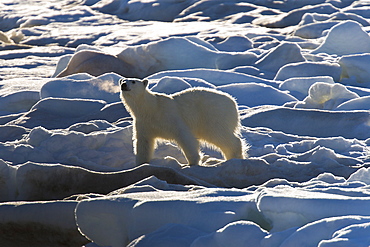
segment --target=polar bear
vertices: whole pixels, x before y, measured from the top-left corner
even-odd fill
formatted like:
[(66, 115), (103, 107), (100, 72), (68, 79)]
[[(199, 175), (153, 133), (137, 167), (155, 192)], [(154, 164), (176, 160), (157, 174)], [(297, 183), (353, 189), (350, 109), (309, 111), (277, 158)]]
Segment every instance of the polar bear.
[(173, 141), (179, 145), (184, 153), (189, 165), (198, 165), (200, 161), (200, 142), (204, 142), (219, 149), (227, 160), (234, 158), (242, 159), (246, 157), (244, 141), (240, 137), (240, 121), (236, 102), (230, 95), (213, 89), (203, 88), (193, 88), (169, 95), (152, 92), (147, 88), (148, 80), (130, 79), (132, 78), (125, 79), (121, 78), (119, 83), (121, 88), (121, 98), (127, 110), (133, 118), (134, 122), (134, 132), (133, 139), (137, 165), (148, 163), (151, 159), (153, 154), (157, 139), (162, 139)]

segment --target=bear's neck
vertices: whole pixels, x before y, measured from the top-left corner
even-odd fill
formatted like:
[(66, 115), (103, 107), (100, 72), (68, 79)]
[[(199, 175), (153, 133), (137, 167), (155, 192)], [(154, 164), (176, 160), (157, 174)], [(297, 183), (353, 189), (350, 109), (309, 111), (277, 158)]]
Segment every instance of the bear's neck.
[(136, 116), (144, 116), (149, 114), (147, 113), (151, 113), (153, 112), (149, 110), (157, 104), (156, 100), (156, 96), (146, 89), (141, 95), (136, 95), (133, 97), (130, 96), (124, 97), (125, 104), (130, 109), (126, 109), (130, 112), (131, 115), (135, 120)]

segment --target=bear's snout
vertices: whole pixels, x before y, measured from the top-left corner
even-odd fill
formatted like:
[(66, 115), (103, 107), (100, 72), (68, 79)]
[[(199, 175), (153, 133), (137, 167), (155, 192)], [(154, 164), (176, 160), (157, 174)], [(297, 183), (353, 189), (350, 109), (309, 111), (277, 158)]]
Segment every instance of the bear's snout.
[(127, 83), (122, 83), (121, 86), (121, 90), (124, 91), (130, 91), (130, 90), (127, 85)]

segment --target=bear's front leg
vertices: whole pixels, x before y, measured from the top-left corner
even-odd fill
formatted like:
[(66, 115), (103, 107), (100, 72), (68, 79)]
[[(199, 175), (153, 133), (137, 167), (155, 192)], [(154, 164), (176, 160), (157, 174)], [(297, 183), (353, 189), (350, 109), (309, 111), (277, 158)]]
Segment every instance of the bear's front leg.
[(145, 163), (149, 163), (152, 158), (154, 150), (155, 141), (154, 139), (144, 135), (137, 133), (137, 134), (136, 138), (134, 142), (136, 153), (136, 165), (140, 165)]

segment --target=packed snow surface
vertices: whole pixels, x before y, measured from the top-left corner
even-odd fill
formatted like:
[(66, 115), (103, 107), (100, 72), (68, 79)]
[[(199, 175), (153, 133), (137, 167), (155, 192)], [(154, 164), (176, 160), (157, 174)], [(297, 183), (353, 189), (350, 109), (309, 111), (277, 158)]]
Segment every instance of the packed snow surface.
[[(255, 0), (248, 1), (170, 0), (60, 0), (42, 1), (2, 0), (0, 7), (0, 246), (23, 246), (150, 247), (177, 246), (182, 247), (261, 246), (265, 247), (302, 246), (370, 246), (370, 43), (370, 3), (365, 1), (334, 1), (324, 0), (302, 1), (289, 0), (285, 1)], [(229, 93), (237, 102), (242, 126), (240, 135), (249, 143), (248, 159), (223, 160), (219, 152), (206, 146), (202, 147), (202, 165), (189, 167), (183, 154), (175, 144), (167, 141), (159, 144), (150, 163), (136, 166), (132, 140), (132, 119), (120, 101), (118, 80), (124, 77), (147, 78), (152, 91), (171, 94), (193, 87), (205, 87)]]

